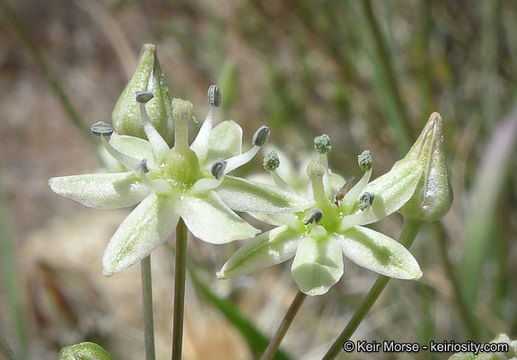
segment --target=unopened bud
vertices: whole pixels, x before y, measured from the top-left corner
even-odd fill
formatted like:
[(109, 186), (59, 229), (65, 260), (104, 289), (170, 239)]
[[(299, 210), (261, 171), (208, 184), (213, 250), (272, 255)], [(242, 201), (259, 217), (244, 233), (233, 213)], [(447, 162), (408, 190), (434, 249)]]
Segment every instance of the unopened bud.
[[(172, 106), (168, 89), (165, 82), (165, 78), (161, 69), (157, 55), (155, 46), (151, 44), (145, 44), (142, 49), (137, 67), (132, 77), (121, 94), (116, 104), (112, 114), (112, 123), (114, 128), (119, 134), (135, 136), (135, 137), (146, 138), (142, 123), (141, 115), (138, 102), (146, 103), (146, 109), (152, 124), (169, 145), (172, 145), (174, 138), (174, 125), (172, 119)], [(135, 100), (135, 93), (140, 93)], [(149, 93), (154, 95), (149, 99)]]
[(443, 217), (450, 207), (452, 200), (452, 192), (449, 183), (448, 175), (443, 144), (443, 121), (440, 115), (436, 112), (431, 114), (430, 118), (416, 141), (404, 159), (417, 160), (421, 163), (423, 173), (412, 197), (399, 211), (406, 217), (426, 221), (434, 221)]
[(58, 355), (57, 360), (75, 360), (79, 359), (98, 360), (114, 360), (109, 353), (105, 351), (102, 347), (94, 343), (88, 342), (81, 343), (65, 347), (61, 349)]

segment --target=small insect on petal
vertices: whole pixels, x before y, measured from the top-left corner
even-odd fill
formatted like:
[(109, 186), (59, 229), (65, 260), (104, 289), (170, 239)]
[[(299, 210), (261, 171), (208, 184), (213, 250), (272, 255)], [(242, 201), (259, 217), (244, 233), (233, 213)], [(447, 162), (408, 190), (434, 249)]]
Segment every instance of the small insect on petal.
[(91, 131), (94, 135), (101, 136), (109, 136), (113, 133), (113, 129), (112, 126), (102, 121), (100, 121), (91, 125)]
[(220, 106), (220, 105), (222, 101), (222, 94), (220, 88), (216, 85), (211, 85), (208, 89), (207, 95), (209, 104), (216, 107)]
[(348, 192), (352, 186), (352, 183), (355, 177), (353, 177), (347, 181), (346, 182), (340, 189), (336, 195), (334, 200), (334, 204), (339, 205), (339, 203), (344, 197)]
[(270, 128), (264, 125), (257, 130), (253, 136), (252, 140), (252, 144), (260, 147), (264, 145), (268, 140), (270, 135)]

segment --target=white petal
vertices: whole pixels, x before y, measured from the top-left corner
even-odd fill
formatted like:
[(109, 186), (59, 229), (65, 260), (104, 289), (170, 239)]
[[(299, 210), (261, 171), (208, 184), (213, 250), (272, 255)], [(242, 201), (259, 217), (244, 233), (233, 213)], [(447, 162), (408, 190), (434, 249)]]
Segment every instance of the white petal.
[(109, 141), (110, 145), (117, 150), (126, 155), (139, 160), (146, 159), (148, 168), (153, 169), (157, 168), (152, 148), (148, 141), (137, 137), (125, 135), (120, 135), (116, 133), (113, 133)]
[(315, 238), (311, 233), (300, 242), (292, 266), (292, 274), (300, 290), (304, 293), (312, 296), (325, 294), (342, 276), (344, 272), (343, 259), (340, 243), (336, 234), (329, 235), (325, 238)]
[(245, 239), (255, 236), (259, 231), (246, 222), (225, 205), (213, 191), (209, 191), (208, 193), (196, 196), (186, 194), (182, 196), (179, 205), (179, 213), (182, 218), (193, 235), (204, 241), (215, 244), (220, 244), (239, 239)]
[(402, 279), (417, 279), (422, 276), (422, 272), (417, 261), (409, 251), (402, 245), (395, 240), (383, 234), (367, 228), (359, 226), (356, 226), (343, 233), (342, 242), (343, 252), (345, 256), (358, 265), (385, 276)]
[(149, 194), (149, 189), (141, 183), (139, 178), (132, 172), (126, 172), (122, 173), (98, 174), (88, 174), (50, 178), (49, 185), (53, 191), (59, 195), (76, 201), (86, 206), (101, 209), (114, 209), (131, 206), (139, 202)]
[(215, 113), (215, 109), (212, 105), (195, 139), (190, 147), (196, 154), (199, 160), (204, 163), (207, 154), (208, 148), (208, 142), (209, 138), (213, 125)]
[(283, 190), (273, 186), (247, 180), (230, 176), (225, 176), (222, 184), (215, 190), (229, 207), (237, 211), (264, 213), (293, 212), (300, 212), (312, 206), (312, 202), (289, 191)]
[(212, 129), (208, 142), (208, 149), (206, 163), (210, 164), (214, 161), (221, 160), (225, 160), (234, 156), (241, 154), (242, 150), (242, 136), (243, 132), (241, 126), (232, 120), (228, 120), (220, 123)]
[(220, 278), (227, 278), (239, 276), (247, 274), (257, 270), (275, 265), (285, 261), (293, 257), (301, 237), (299, 233), (290, 229), (286, 226), (281, 226), (264, 233), (252, 239), (231, 256), (229, 260), (224, 265), (222, 269), (216, 274)]
[(354, 215), (343, 217), (340, 231), (346, 230), (346, 228), (357, 225), (365, 225), (375, 222), (384, 217), (387, 216), (401, 208), (412, 196), (422, 174), (422, 168), (419, 162), (415, 160), (402, 160), (395, 163), (390, 171), (367, 185), (364, 189), (363, 193), (368, 192), (374, 195), (373, 204), (363, 211), (360, 211)]
[(133, 210), (120, 226), (115, 233), (108, 244), (103, 257), (103, 273), (108, 276), (125, 269), (149, 255), (153, 250), (166, 241), (173, 231), (178, 221), (179, 217), (175, 211), (174, 206), (174, 202), (170, 197), (158, 196), (152, 193)]

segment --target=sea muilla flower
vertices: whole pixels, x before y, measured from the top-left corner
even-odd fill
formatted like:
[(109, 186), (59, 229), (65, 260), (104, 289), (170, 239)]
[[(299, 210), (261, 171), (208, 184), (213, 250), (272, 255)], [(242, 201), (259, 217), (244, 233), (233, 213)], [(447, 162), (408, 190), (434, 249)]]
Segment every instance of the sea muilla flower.
[[(311, 185), (310, 194), (316, 205), (309, 211), (275, 214), (254, 214), (258, 219), (277, 227), (254, 238), (233, 254), (217, 274), (219, 278), (229, 278), (250, 273), (255, 270), (278, 264), (294, 257), (291, 269), (295, 281), (302, 292), (308, 295), (323, 295), (340, 279), (344, 272), (343, 255), (358, 265), (383, 275), (401, 279), (419, 279), (422, 273), (416, 260), (407, 249), (392, 238), (363, 226), (373, 223), (397, 210), (411, 198), (422, 175), (422, 167), (420, 161), (413, 159), (406, 159), (398, 161), (389, 172), (369, 183), (372, 171), (372, 158), (369, 151), (363, 152), (358, 158), (359, 165), (364, 172), (362, 178), (351, 188), (349, 181), (337, 188), (335, 184), (343, 178), (329, 171), (326, 154), (331, 148), (329, 139), (327, 135), (315, 138), (315, 148), (319, 154), (319, 158), (310, 162), (307, 168), (307, 172)], [(279, 165), (279, 160), (275, 153), (268, 153), (264, 160), (264, 167), (271, 175), (278, 187), (289, 189), (289, 185), (275, 172)]]
[(248, 151), (242, 153), (242, 129), (234, 121), (226, 121), (213, 128), (214, 109), (221, 102), (221, 95), (217, 86), (210, 86), (208, 94), (211, 109), (192, 146), (188, 146), (188, 123), (192, 117), (193, 104), (188, 101), (173, 98), (174, 145), (171, 149), (149, 119), (145, 104), (153, 98), (152, 92), (137, 92), (142, 127), (148, 140), (133, 136), (116, 134), (110, 125), (100, 122), (92, 125), (92, 132), (99, 136), (107, 151), (128, 170), (120, 173), (79, 175), (50, 178), (49, 183), (52, 190), (62, 196), (75, 200), (86, 206), (102, 209), (114, 209), (139, 204), (120, 225), (108, 244), (103, 257), (103, 274), (109, 275), (122, 270), (147, 256), (170, 236), (181, 217), (192, 234), (204, 241), (215, 244), (220, 244), (239, 239), (249, 238), (260, 232), (241, 218), (232, 210), (268, 212), (299, 211), (311, 206), (308, 201), (290, 192), (270, 186), (225, 175), (231, 171), (248, 162), (267, 141), (270, 129), (262, 125), (253, 136), (253, 147)]

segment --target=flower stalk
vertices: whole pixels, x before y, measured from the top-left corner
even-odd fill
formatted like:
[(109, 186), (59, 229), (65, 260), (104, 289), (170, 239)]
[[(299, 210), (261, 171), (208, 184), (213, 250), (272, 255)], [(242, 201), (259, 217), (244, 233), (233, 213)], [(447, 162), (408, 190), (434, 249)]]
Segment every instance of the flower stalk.
[(151, 257), (150, 255), (141, 260), (141, 270), (142, 292), (144, 322), (144, 336), (146, 360), (155, 360), (155, 355), (154, 326), (153, 309), (152, 283), (151, 262)]
[[(380, 275), (368, 293), (365, 297), (356, 311), (342, 332), (334, 342), (322, 360), (330, 360), (335, 358), (341, 351), (344, 342), (350, 339), (350, 338), (361, 323), (388, 283), (391, 277)], [(404, 225), (399, 240), (400, 243), (409, 249), (416, 237), (423, 223), (422, 221), (410, 219), (405, 219)]]
[(180, 360), (182, 352), (183, 328), (185, 291), (186, 275), (186, 266), (187, 248), (188, 230), (183, 220), (180, 219), (176, 228), (176, 241), (175, 264), (175, 282), (174, 293), (173, 316), (173, 327), (172, 350), (172, 360)]
[(261, 358), (261, 360), (268, 360), (272, 359), (289, 328), (303, 303), (307, 296), (307, 295), (302, 292), (298, 290), (298, 291), (281, 323), (274, 336), (269, 343), (264, 353)]

